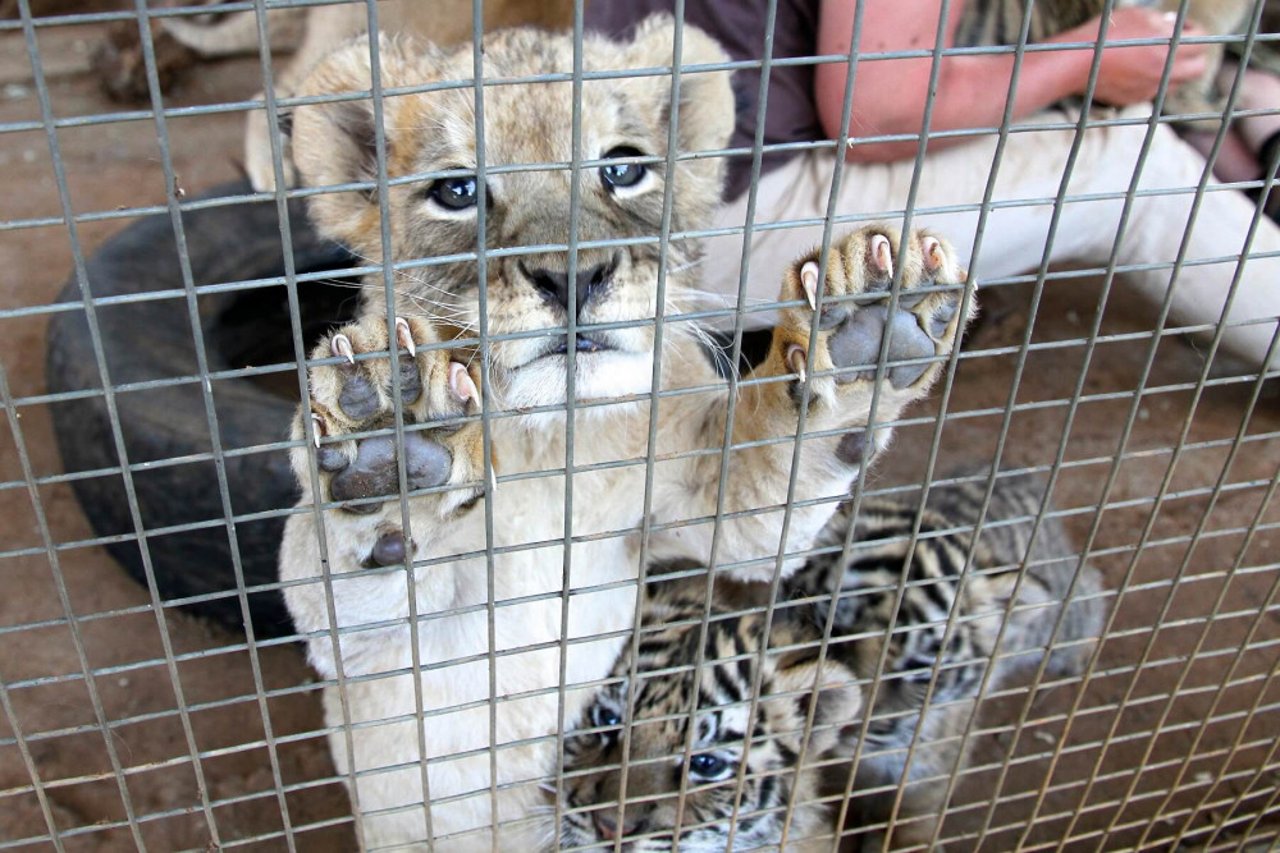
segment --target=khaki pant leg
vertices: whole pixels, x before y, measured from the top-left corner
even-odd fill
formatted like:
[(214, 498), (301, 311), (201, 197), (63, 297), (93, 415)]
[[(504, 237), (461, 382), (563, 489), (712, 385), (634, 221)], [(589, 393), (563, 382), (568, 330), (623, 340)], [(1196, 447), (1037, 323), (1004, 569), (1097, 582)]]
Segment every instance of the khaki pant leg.
[[(1045, 255), (1048, 233), (1075, 132), (1045, 129), (1011, 133), (1004, 148), (978, 258), (973, 257), (980, 207), (990, 177), (997, 139), (989, 137), (931, 154), (923, 163), (912, 224), (944, 233), (980, 280), (1021, 274), (1038, 267)], [(835, 163), (833, 151), (804, 153), (760, 180), (745, 295), (750, 306), (775, 300), (785, 266), (821, 241)], [(1114, 250), (1119, 223), (1147, 127), (1141, 124), (1088, 130), (1071, 172), (1060, 222), (1048, 258), (1052, 262), (1104, 262)], [(1173, 263), (1185, 231), (1194, 188), (1200, 181), (1205, 162), (1165, 126), (1155, 132), (1117, 258), (1123, 264)], [(1174, 285), (1173, 320), (1184, 325), (1218, 323), (1253, 214), (1253, 206), (1238, 192), (1219, 189), (1211, 182), (1190, 235), (1186, 265)], [(1256, 365), (1262, 362), (1280, 311), (1280, 231), (1264, 219), (1247, 251), (1253, 255), (1244, 265), (1223, 342), (1226, 349)], [(900, 222), (916, 168), (913, 160), (884, 164), (846, 164), (836, 208), (837, 215), (871, 217)], [(709, 239), (702, 286), (736, 304), (743, 239), (737, 235)], [(1126, 273), (1119, 281), (1158, 306), (1169, 289), (1170, 269)], [(745, 196), (723, 207), (716, 227), (742, 227), (746, 217)], [(1072, 121), (1062, 112), (1037, 115), (1035, 123)], [(767, 312), (749, 315), (747, 326), (765, 326), (773, 320)], [(1119, 115), (1141, 119), (1147, 108), (1130, 108)], [(857, 226), (840, 224), (835, 234)], [(1215, 257), (1221, 262), (1196, 264)]]

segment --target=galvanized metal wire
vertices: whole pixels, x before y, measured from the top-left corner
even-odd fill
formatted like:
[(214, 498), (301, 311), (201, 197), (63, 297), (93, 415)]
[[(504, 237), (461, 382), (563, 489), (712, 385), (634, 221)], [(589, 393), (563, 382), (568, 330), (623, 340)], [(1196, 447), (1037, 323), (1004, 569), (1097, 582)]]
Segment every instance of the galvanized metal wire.
[[(1198, 184), (1149, 190), (1139, 184), (1158, 132), (1178, 44), (1239, 44), (1244, 65), (1257, 45), (1280, 42), (1280, 34), (1261, 32), (1262, 0), (1243, 35), (1182, 37), (1183, 2), (1172, 39), (1170, 52), (1150, 118), (1082, 111), (1055, 121), (1018, 122), (1012, 108), (1026, 58), (1050, 50), (1092, 49), (1085, 101), (1095, 92), (1104, 52), (1092, 43), (1029, 44), (1030, 3), (1017, 45), (950, 49), (945, 27), (958, 5), (945, 0), (933, 47), (903, 51), (860, 52), (865, 0), (858, 0), (849, 55), (775, 56), (770, 35), (758, 60), (682, 65), (683, 24), (675, 27), (672, 67), (599, 71), (584, 69), (584, 3), (573, 3), (573, 70), (519, 78), (488, 77), (483, 63), (484, 2), (473, 0), (472, 78), (395, 87), (384, 84), (378, 40), (368, 43), (373, 85), (365, 92), (303, 97), (277, 95), (266, 14), (277, 9), (335, 5), (346, 0), (224, 2), (218, 12), (255, 14), (264, 97), (188, 107), (165, 104), (149, 21), (208, 13), (206, 6), (149, 8), (38, 17), (20, 0), (18, 19), (0, 21), (0, 37), (23, 40), (39, 118), (0, 122), (0, 142), (40, 133), (48, 152), (57, 211), (0, 219), (0, 232), (15, 236), (66, 234), (75, 302), (0, 305), (0, 324), (48, 320), (74, 311), (86, 319), (100, 387), (74, 391), (12, 391), (13, 368), (0, 364), (0, 400), (19, 473), (0, 483), (0, 498), (26, 493), (38, 543), (0, 543), (0, 566), (28, 557), (48, 562), (58, 615), (22, 616), (0, 625), (0, 643), (23, 643), (43, 629), (67, 629), (77, 666), (69, 671), (0, 678), (0, 756), (11, 751), (24, 778), (0, 777), (0, 850), (41, 846), (72, 850), (117, 830), (146, 850), (149, 828), (175, 818), (196, 820), (210, 847), (309, 849), (307, 834), (399, 811), (421, 812), (427, 847), (444, 850), (464, 842), (436, 830), (432, 809), (477, 794), (433, 795), (428, 769), (467, 755), (487, 759), (490, 821), (500, 825), (499, 794), (521, 783), (499, 782), (504, 752), (544, 742), (564, 762), (569, 691), (612, 684), (616, 678), (570, 684), (568, 655), (602, 636), (569, 637), (571, 595), (613, 588), (572, 586), (573, 545), (627, 537), (638, 543), (637, 579), (612, 585), (645, 588), (653, 535), (710, 524), (709, 594), (718, 576), (747, 568), (771, 575), (768, 605), (747, 610), (773, 625), (786, 564), (794, 559), (857, 552), (852, 526), (839, 545), (787, 550), (793, 511), (848, 500), (855, 517), (869, 496), (910, 496), (921, 507), (905, 539), (909, 548), (938, 534), (921, 526), (929, 490), (965, 481), (984, 492), (974, 534), (989, 527), (988, 508), (1003, 479), (1025, 473), (1044, 476), (1049, 496), (1072, 478), (1094, 477), (1101, 486), (1086, 503), (1042, 507), (1027, 518), (1033, 542), (1048, 521), (1086, 531), (1072, 560), (1118, 566), (1100, 598), (1110, 610), (1101, 640), (1078, 678), (1054, 676), (1045, 654), (1026, 685), (998, 686), (989, 665), (981, 685), (983, 707), (1015, 708), (998, 719), (971, 714), (959, 743), (1001, 741), (1002, 755), (955, 763), (942, 776), (945, 806), (926, 846), (953, 849), (1276, 849), (1280, 839), (1280, 748), (1266, 731), (1280, 725), (1280, 566), (1261, 545), (1280, 531), (1274, 499), (1280, 484), (1280, 431), (1265, 426), (1280, 369), (1214, 374), (1223, 337), (1243, 324), (1226, 320), (1247, 262), (1276, 256), (1251, 246), (1266, 216), (1259, 204), (1247, 233), (1212, 257), (1189, 257), (1190, 234), (1204, 201), (1218, 193), (1273, 190), (1278, 163), (1260, 180), (1220, 184), (1211, 175), (1230, 126), (1222, 121)], [(380, 209), (382, 264), (362, 261), (337, 273), (380, 283), (394, 342), (397, 277), (467, 260), (476, 262), (480, 320), (476, 335), (422, 348), (474, 346), (486, 377), (494, 342), (567, 336), (567, 404), (504, 412), (483, 382), (479, 414), (428, 425), (413, 424), (397, 402), (392, 425), (349, 437), (391, 436), (400, 448), (412, 432), (479, 422), (483, 432), (484, 490), (539, 477), (564, 479), (564, 533), (555, 539), (498, 545), (492, 501), (483, 501), (485, 547), (474, 552), (364, 569), (369, 577), (405, 575), (409, 616), (372, 625), (339, 626), (322, 516), (342, 503), (325, 500), (266, 512), (235, 511), (227, 460), (313, 445), (307, 370), (342, 358), (310, 358), (298, 290), (336, 272), (296, 270), (288, 202), (324, 193), (372, 190)], [(917, 363), (942, 365), (936, 412), (866, 425), (928, 435), (920, 482), (893, 485), (860, 471), (848, 495), (799, 499), (796, 484), (808, 439), (840, 434), (807, 428), (809, 384), (801, 384), (798, 435), (747, 442), (732, 439), (739, 391), (777, 380), (729, 373), (725, 430), (718, 447), (659, 455), (659, 409), (664, 401), (722, 386), (661, 390), (663, 334), (717, 321), (732, 325), (727, 361), (737, 366), (753, 315), (796, 303), (751, 304), (752, 236), (820, 225), (819, 266), (825, 272), (838, 234), (872, 220), (911, 223), (941, 214), (977, 213), (965, 312), (982, 275), (982, 250), (992, 212), (1052, 208), (1040, 266), (1023, 274), (981, 279), (985, 291), (1028, 294), (1027, 322), (1016, 343), (955, 350)], [(767, 145), (762, 121), (750, 147), (681, 151), (678, 111), (672, 110), (665, 155), (637, 159), (668, 170), (697, 159), (747, 157), (751, 165), (743, 227), (674, 228), (674, 184), (666, 183), (659, 232), (638, 238), (580, 239), (582, 177), (607, 161), (591, 158), (583, 139), (583, 85), (594, 80), (650, 76), (668, 83), (672, 104), (696, 74), (759, 70), (758, 110), (768, 108), (770, 74), (780, 66), (848, 65), (840, 133), (835, 140)], [(425, 258), (394, 258), (389, 189), (448, 177), (501, 175), (533, 171), (567, 171), (571, 190), (567, 242), (488, 248), (485, 193), (479, 193), (475, 251)], [(560, 251), (573, 281), (582, 251), (638, 245), (659, 247), (657, 316), (646, 323), (584, 323), (570, 287), (565, 326), (504, 334), (489, 331), (488, 264), (504, 258)], [(932, 131), (933, 97), (925, 105), (922, 134), (852, 135), (858, 66), (893, 59), (929, 59), (934, 93), (948, 56), (1012, 56), (1006, 109), (997, 127)], [(833, 152), (877, 142), (919, 142), (903, 207), (867, 214), (840, 210), (846, 160), (837, 155), (824, 216), (774, 221), (758, 220), (757, 196), (767, 153)], [(147, 109), (56, 115), (38, 36), (51, 28), (136, 22), (150, 95)], [(268, 120), (275, 191), (186, 200), (174, 167), (173, 121), (260, 110)], [(154, 125), (166, 202), (106, 210), (76, 210), (59, 133), (143, 122)], [(373, 104), (375, 180), (324, 187), (286, 187), (280, 120), (292, 107), (356, 100)], [(389, 175), (384, 99), (448, 90), (474, 94), (476, 168)], [(189, 212), (274, 201), (283, 252), (280, 276), (196, 284), (182, 216)], [(486, 160), (485, 102), (490, 87), (555, 82), (572, 91), (572, 154), (566, 162), (511, 164)], [(114, 382), (97, 316), (101, 310), (165, 300), (182, 306), (193, 330), (194, 374)], [(82, 226), (168, 216), (182, 279), (170, 289), (106, 296), (92, 293)], [(288, 304), (290, 361), (230, 369), (212, 368), (200, 324), (201, 297), (282, 291)], [(118, 413), (122, 394), (197, 386), (210, 439), (209, 450), (144, 461), (130, 460)], [(606, 401), (575, 400), (576, 336), (638, 325), (653, 326), (656, 349), (650, 392)], [(72, 472), (38, 470), (23, 414), (96, 398), (107, 410), (117, 465)], [(304, 410), (304, 438), (225, 447), (214, 399), (221, 384), (274, 376), (295, 379)], [(671, 241), (728, 236), (744, 240), (733, 305), (673, 313), (665, 302)], [(303, 514), (314, 518), (323, 568), (319, 580), (246, 583), (237, 529), (242, 524)], [(235, 588), (167, 599), (159, 590), (148, 545), (153, 537), (225, 530)], [(129, 542), (140, 550), (148, 602), (82, 612), (61, 564), (68, 557)], [(134, 477), (192, 463), (211, 463), (218, 487), (219, 517), (148, 527)], [(996, 200), (995, 183), (1009, 140), (1020, 134), (1055, 131), (1075, 134), (1058, 190), (1052, 196)], [(930, 145), (990, 136), (997, 140), (983, 197), (964, 204), (916, 204)], [(113, 534), (58, 538), (45, 510), (49, 489), (107, 477), (123, 483), (131, 529)], [(627, 467), (644, 470), (638, 525), (587, 534), (574, 530), (574, 477)], [(566, 413), (563, 466), (526, 473), (498, 473), (493, 466), (493, 425), (539, 413)], [(620, 403), (648, 404), (647, 453), (630, 459), (579, 463), (574, 413)], [(660, 521), (653, 516), (655, 465), (699, 456), (719, 459), (718, 499), (711, 515)], [(1127, 189), (1085, 194), (1069, 192), (1074, 167), (1090, 132), (1143, 126), (1143, 142)], [(1058, 270), (1053, 247), (1068, 203), (1120, 201), (1117, 233), (1105, 264)], [(734, 451), (763, 446), (791, 447), (790, 480), (781, 504), (731, 513), (724, 504)], [(254, 635), (249, 596), (317, 582), (326, 590), (329, 629), (273, 639)], [(1171, 261), (1123, 262), (1121, 247), (1138, 201), (1188, 196), (1191, 212)], [(844, 780), (826, 800), (835, 816), (831, 850), (863, 828), (845, 826), (859, 796), (854, 775), (873, 717), (865, 713), (853, 759), (812, 756), (817, 703), (809, 703), (797, 761)], [(415, 583), (421, 570), (462, 559), (484, 561), (486, 601), (445, 613), (419, 612)], [(563, 553), (561, 589), (513, 600), (496, 596), (496, 559), (558, 545)], [(345, 671), (339, 642), (346, 633), (407, 626), (412, 658), (404, 669), (362, 676)], [(175, 645), (171, 618), (177, 608), (233, 599), (246, 622), (243, 638), (191, 650)], [(1103, 331), (1117, 275), (1167, 271), (1172, 284), (1144, 329)], [(1219, 263), (1236, 267), (1220, 320), (1175, 326), (1170, 318), (1175, 283)], [(156, 623), (159, 644), (146, 659), (95, 665), (83, 628), (148, 614)], [(1047, 340), (1036, 334), (1049, 287), (1102, 280), (1088, 331)], [(465, 613), (486, 614), (486, 649), (463, 659), (424, 661), (417, 636), (434, 621)], [(264, 676), (263, 655), (302, 640), (328, 640), (336, 676), (280, 687)], [(782, 512), (777, 553), (733, 562), (720, 556), (726, 521), (761, 512)], [(99, 692), (100, 681), (163, 669), (172, 706), (110, 715)], [(43, 727), (24, 717), (15, 700), (27, 691), (82, 684), (91, 722)], [(487, 697), (461, 706), (433, 707), (416, 675), (467, 663), (487, 665)], [(488, 747), (426, 759), (431, 721), (469, 708), (487, 711)], [(347, 701), (352, 687), (413, 675), (413, 712), (377, 721), (356, 721)], [(517, 605), (559, 601), (559, 640), (501, 649), (496, 627)], [(500, 744), (497, 712), (504, 703), (553, 696), (561, 723), (540, 738)], [(183, 666), (224, 656), (247, 658), (252, 689), (195, 700)], [(392, 723), (413, 723), (416, 735), (396, 767), (358, 768), (353, 734)], [(499, 692), (497, 666), (513, 656), (544, 650), (558, 654), (559, 683), (509, 696)], [(130, 783), (160, 769), (191, 773), (197, 798), (183, 807), (139, 808)], [(300, 732), (276, 730), (272, 703), (302, 696), (312, 702), (335, 687), (342, 720)], [(43, 747), (86, 734), (100, 738), (109, 767), (53, 776), (42, 765)], [(113, 784), (120, 802), (119, 816), (69, 826), (54, 801), (67, 789)], [(941, 470), (946, 432), (985, 424), (994, 449), (980, 474)], [(414, 772), (423, 800), (382, 812), (360, 804), (357, 781), (399, 770)], [(291, 780), (282, 751), (320, 738), (345, 751), (344, 770)], [(1088, 410), (1108, 404), (1120, 414), (1111, 452), (1074, 455), (1069, 442)], [(262, 734), (231, 745), (202, 746), (195, 720), (204, 713), (252, 713)], [(264, 754), (269, 788), (221, 795), (215, 779), (220, 758)], [(999, 359), (1012, 366), (1007, 393), (995, 404), (968, 401), (958, 373)], [(182, 753), (134, 762), (116, 739), (177, 722)], [(1097, 363), (1125, 344), (1144, 351), (1132, 387), (1112, 391), (1091, 385)], [(1029, 400), (1026, 381), (1034, 358), (1075, 357), (1062, 395)], [(711, 610), (709, 599), (699, 629), (690, 704), (671, 716), (689, 721), (679, 759), (692, 757)], [(1198, 376), (1169, 379), (1158, 369), (1173, 337), (1208, 339)], [(1232, 434), (1205, 436), (1194, 429), (1212, 394), (1245, 398)], [(350, 791), (350, 814), (316, 820), (301, 817), (295, 803), (339, 783)], [(1062, 417), (1061, 435), (1031, 450), (1017, 446), (1016, 420), (1038, 415)], [(1181, 414), (1158, 447), (1139, 440), (1145, 411), (1154, 402), (1176, 403)], [(16, 837), (4, 829), (5, 807), (33, 797), (45, 831)], [(452, 487), (411, 489), (403, 452), (397, 462), (399, 521), (411, 540), (411, 501)], [(890, 675), (887, 642), (901, 625), (888, 627), (874, 676), (859, 684), (868, 710)], [(233, 807), (269, 803), (279, 815), (279, 828), (236, 826)], [(554, 821), (572, 812), (563, 799), (567, 778), (558, 765), (537, 781), (555, 793)], [(1191, 484), (1178, 477), (1197, 454), (1223, 458), (1216, 474)], [(627, 788), (635, 762), (622, 761), (614, 818), (646, 799)], [(840, 640), (833, 608), (810, 651), (821, 664)], [(1125, 625), (1122, 606), (1142, 595), (1156, 602), (1150, 625)], [(637, 655), (642, 602), (611, 633)], [(1203, 506), (1194, 522), (1174, 533), (1159, 523), (1170, 506)], [(872, 413), (890, 367), (891, 326), (876, 358)], [(1244, 71), (1230, 86), (1223, 112), (1237, 120), (1280, 111), (1236, 109)], [(742, 794), (752, 777), (745, 757), (735, 774), (734, 821), (749, 814)], [(1144, 519), (1123, 543), (1103, 530), (1122, 511)], [(956, 581), (965, 585), (1007, 567), (977, 565), (972, 547)], [(1137, 464), (1160, 472), (1150, 492), (1125, 488)], [(1204, 568), (1195, 558), (1210, 545), (1232, 549), (1229, 565)], [(1246, 522), (1222, 526), (1215, 510), (1251, 500)], [(1072, 582), (1048, 645), (1057, 649), (1067, 605), (1088, 597)], [(1064, 710), (1046, 714), (1038, 703), (1049, 690), (1071, 691)], [(676, 791), (678, 821), (692, 822), (688, 775)], [(1266, 591), (1243, 607), (1232, 596), (1240, 581)], [(1244, 626), (1236, 647), (1215, 643), (1226, 622)], [(954, 607), (943, 622), (944, 644), (967, 618)], [(928, 743), (919, 732), (902, 751), (908, 768)], [(904, 571), (892, 594), (898, 603), (920, 585)], [(1025, 562), (995, 647), (1017, 612)], [(943, 661), (937, 660), (922, 705), (932, 709)], [(747, 714), (757, 715), (763, 667), (757, 666)], [(626, 678), (628, 716), (635, 712), (635, 662)], [(314, 453), (308, 473), (311, 494), (324, 495)], [(1171, 567), (1156, 579), (1140, 567), (1158, 556)], [(1183, 616), (1176, 605), (1189, 594), (1208, 606)], [(887, 311), (899, 305), (904, 270), (898, 267)], [(800, 803), (793, 793), (784, 807), (784, 838)], [(366, 26), (379, 30), (378, 5), (366, 0)], [(1189, 744), (1176, 758), (1162, 747), (1173, 736)], [(1124, 642), (1139, 650), (1122, 661), (1109, 652)], [(770, 33), (777, 18), (778, 1), (762, 9)], [(906, 784), (891, 787), (898, 821)], [(1203, 703), (1199, 719), (1182, 719), (1189, 702)], [(1186, 647), (1168, 640), (1177, 629), (1189, 631)], [(1205, 664), (1218, 669), (1213, 683), (1200, 683)], [(1120, 752), (1136, 756), (1128, 768), (1115, 767)], [(402, 377), (392, 370), (392, 395), (398, 400)], [(1033, 746), (1050, 729), (1051, 749)], [(1277, 329), (1266, 361), (1280, 349)]]

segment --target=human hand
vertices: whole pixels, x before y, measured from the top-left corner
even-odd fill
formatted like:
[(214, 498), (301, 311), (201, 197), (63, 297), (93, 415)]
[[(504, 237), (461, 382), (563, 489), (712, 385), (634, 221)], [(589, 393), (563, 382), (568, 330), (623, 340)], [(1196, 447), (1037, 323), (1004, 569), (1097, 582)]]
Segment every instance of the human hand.
[[(1174, 31), (1175, 15), (1143, 7), (1127, 7), (1115, 10), (1111, 16), (1094, 95), (1095, 100), (1117, 106), (1122, 106), (1154, 100), (1169, 52), (1168, 44), (1133, 46), (1110, 46), (1114, 41), (1145, 39), (1171, 39)], [(1170, 89), (1205, 74), (1209, 60), (1209, 46), (1205, 44), (1180, 44), (1177, 49), (1170, 76)], [(1097, 40), (1101, 20), (1096, 19), (1071, 32), (1070, 39)], [(1205, 30), (1188, 20), (1182, 30), (1182, 37), (1206, 35)]]

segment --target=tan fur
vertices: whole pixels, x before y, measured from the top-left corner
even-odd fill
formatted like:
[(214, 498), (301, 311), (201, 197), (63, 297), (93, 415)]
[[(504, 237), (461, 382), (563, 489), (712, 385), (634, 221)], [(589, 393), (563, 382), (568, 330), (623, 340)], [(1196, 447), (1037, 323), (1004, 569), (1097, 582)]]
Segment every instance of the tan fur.
[[(350, 2), (299, 8), (270, 9), (267, 13), (267, 32), (274, 63), (273, 91), (278, 99), (296, 95), (299, 85), (321, 60), (352, 38), (368, 32), (369, 12), (366, 2)], [(473, 0), (379, 0), (376, 7), (380, 31), (404, 35), (421, 42), (447, 47), (472, 40)], [(259, 53), (257, 12), (249, 11), (222, 15), (212, 22), (186, 17), (159, 18), (161, 28), (198, 56), (208, 58)], [(572, 18), (572, 4), (566, 0), (484, 0), (483, 25), (486, 32), (503, 27), (526, 25), (557, 27), (568, 25)], [(259, 191), (272, 191), (275, 185), (271, 135), (266, 111), (257, 110), (247, 113), (243, 163), (251, 184)], [(279, 139), (286, 185), (291, 187), (296, 179), (287, 135)]]
[[(312, 7), (307, 10), (301, 34), (290, 46), (296, 50), (290, 63), (277, 67), (274, 85), (276, 96), (282, 99), (296, 94), (301, 83), (317, 63), (351, 38), (368, 32), (368, 9), (364, 2)], [(410, 37), (419, 42), (448, 47), (472, 40), (473, 0), (382, 0), (376, 5), (380, 31)], [(483, 5), (485, 32), (499, 28), (530, 24), (550, 27), (565, 26), (571, 21), (572, 5), (566, 0), (486, 0)], [(245, 169), (255, 189), (270, 191), (275, 185), (269, 125), (265, 111), (254, 111), (247, 115), (245, 139)], [(289, 140), (282, 138), (284, 171), (287, 185), (292, 185), (296, 177), (290, 158)], [(287, 10), (271, 13), (277, 17)]]
[[(872, 393), (868, 374), (837, 380), (819, 373), (831, 330), (819, 332), (807, 430), (833, 434), (806, 438), (790, 495), (800, 385), (776, 348), (807, 338), (812, 312), (789, 310), (770, 357), (739, 391), (736, 419), (728, 430), (733, 449), (722, 507), (717, 496), (729, 392), (684, 322), (664, 324), (660, 387), (681, 392), (658, 402), (656, 447), (648, 443), (659, 264), (667, 252), (665, 313), (669, 317), (685, 307), (699, 247), (679, 234), (707, 226), (719, 195), (723, 161), (699, 156), (654, 165), (634, 192), (608, 192), (596, 167), (579, 172), (577, 235), (582, 242), (633, 238), (635, 245), (581, 248), (578, 271), (611, 263), (607, 286), (580, 306), (578, 324), (605, 349), (576, 355), (572, 519), (566, 529), (566, 356), (553, 353), (566, 312), (535, 289), (528, 270), (565, 271), (569, 261), (562, 249), (491, 255), (486, 263), (488, 392), (490, 437), (504, 482), (468, 510), (481, 479), (480, 424), (440, 431), (437, 441), (453, 453), (452, 491), (407, 500), (413, 561), (434, 561), (414, 568), (417, 652), (410, 638), (408, 585), (403, 569), (366, 569), (374, 540), (403, 524), (399, 500), (360, 516), (335, 507), (290, 516), (280, 557), (287, 602), (322, 677), (356, 679), (326, 689), (326, 720), (339, 732), (350, 722), (353, 757), (342, 732), (330, 738), (339, 769), (355, 768), (361, 835), (366, 846), (423, 844), (427, 834), (417, 715), (422, 704), (433, 837), (450, 849), (490, 849), (494, 783), (501, 849), (550, 841), (555, 832), (539, 782), (553, 775), (558, 724), (576, 718), (587, 691), (573, 687), (605, 676), (632, 621), (648, 457), (653, 463), (650, 554), (709, 559), (717, 509), (724, 509), (716, 554), (741, 580), (771, 577), (780, 544), (790, 553), (807, 547), (835, 507), (862, 462), (836, 454), (843, 435), (866, 426)], [(391, 186), (382, 198), (376, 189), (313, 195), (310, 212), (321, 232), (380, 262), (382, 203), (389, 210), (392, 259), (463, 255), (476, 250), (476, 214), (445, 211), (429, 195), (434, 178), (396, 179), (476, 166), (474, 90), (448, 88), (385, 99), (383, 125)], [(573, 84), (569, 81), (485, 87), (483, 104), (490, 202), (485, 224), (489, 250), (569, 243), (571, 176), (565, 169), (505, 170), (512, 165), (568, 163), (572, 158)], [(673, 111), (666, 75), (584, 81), (581, 92), (582, 158), (595, 160), (620, 145), (665, 159), (670, 115), (677, 119), (679, 154), (723, 148), (733, 125), (733, 102), (726, 73), (686, 70), (679, 101)], [(299, 107), (294, 122), (295, 161), (307, 186), (375, 181), (371, 103), (359, 100)], [(429, 323), (453, 348), (441, 361), (476, 359), (480, 314), (476, 261), (464, 260), (397, 271), (394, 311)], [(571, 37), (514, 29), (485, 38), (486, 79), (572, 71)], [(385, 38), (380, 43), (384, 87), (470, 78), (471, 49), (450, 53)], [(627, 45), (588, 36), (581, 55), (585, 69), (662, 68), (672, 63), (673, 23), (661, 17), (645, 23)], [(369, 44), (359, 40), (323, 62), (300, 91), (305, 95), (368, 90)], [(867, 241), (893, 230), (878, 226), (837, 238), (825, 286), (832, 299), (865, 289)], [(312, 410), (320, 413), (328, 441), (340, 441), (347, 424), (324, 415), (339, 405), (341, 364), (312, 365)], [(904, 387), (882, 386), (875, 421), (886, 424), (926, 390), (940, 370), (936, 361)], [(683, 64), (721, 63), (725, 55), (705, 34), (685, 27)], [(329, 475), (319, 471), (320, 495), (312, 490), (312, 449), (293, 451), (305, 506), (328, 499)], [(382, 277), (374, 275), (364, 291), (362, 327), (387, 325)], [(923, 236), (901, 241), (905, 293), (925, 282), (913, 278)], [(946, 356), (966, 318), (957, 314), (928, 346), (932, 355)], [(670, 242), (656, 246), (666, 181), (673, 183)], [(932, 295), (914, 303), (909, 321), (927, 329), (934, 303)], [(563, 599), (565, 532), (572, 534), (571, 597)], [(964, 280), (948, 254), (934, 279), (954, 285)], [(496, 727), (498, 779), (490, 777), (490, 723)], [(788, 497), (796, 502), (785, 543), (779, 543)], [(804, 298), (794, 272), (782, 290), (785, 298)], [(562, 622), (571, 641), (564, 650), (565, 691), (560, 691)], [(338, 651), (330, 638), (331, 609), (343, 631)], [(429, 425), (434, 412), (409, 412), (404, 420)], [(883, 446), (891, 430), (880, 426), (868, 446)], [(360, 351), (378, 352), (377, 338)]]

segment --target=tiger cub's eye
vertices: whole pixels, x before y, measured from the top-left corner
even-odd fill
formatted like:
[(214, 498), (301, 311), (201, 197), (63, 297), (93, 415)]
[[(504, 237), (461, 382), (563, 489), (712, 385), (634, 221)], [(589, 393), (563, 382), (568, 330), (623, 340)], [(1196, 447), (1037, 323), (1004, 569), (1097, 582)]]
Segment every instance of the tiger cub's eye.
[(622, 726), (622, 719), (619, 713), (611, 708), (603, 705), (596, 705), (591, 712), (592, 723), (599, 728), (610, 727)]
[(729, 769), (729, 761), (713, 753), (702, 753), (691, 757), (689, 763), (689, 770), (690, 774), (708, 781), (717, 779)]

